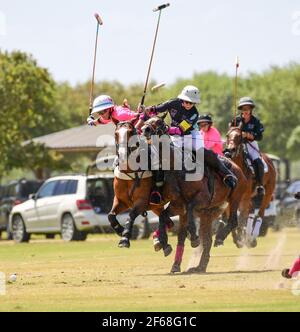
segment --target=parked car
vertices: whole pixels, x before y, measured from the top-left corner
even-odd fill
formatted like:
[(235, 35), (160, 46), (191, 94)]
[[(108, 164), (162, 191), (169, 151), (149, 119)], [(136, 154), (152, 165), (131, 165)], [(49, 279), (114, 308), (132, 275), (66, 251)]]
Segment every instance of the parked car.
[(295, 194), (300, 191), (300, 180), (296, 180), (290, 184), (283, 195), (280, 205), (281, 207), (281, 217), (289, 223), (295, 224), (300, 227), (300, 201), (295, 198)]
[(11, 240), (11, 234), (9, 230), (9, 215), (13, 207), (24, 202), (24, 201), (28, 200), (30, 194), (36, 193), (42, 184), (42, 181), (30, 180), (22, 179), (20, 180), (11, 182), (7, 185), (0, 187), (0, 233), (5, 230), (7, 233), (7, 238)]
[[(107, 214), (112, 206), (113, 196), (113, 173), (109, 172), (96, 175), (74, 175), (54, 177), (46, 181), (36, 194), (31, 196), (29, 200), (14, 207), (10, 216), (10, 227), (12, 231), (13, 237), (16, 242), (29, 242), (31, 234), (60, 234), (65, 241), (84, 241), (87, 237), (88, 233), (99, 231), (103, 232), (112, 231), (107, 218)], [(144, 217), (137, 217), (136, 224), (134, 231), (133, 238), (137, 238), (140, 233), (140, 229), (144, 223)], [(124, 224), (129, 214), (125, 213), (118, 216), (118, 220)]]

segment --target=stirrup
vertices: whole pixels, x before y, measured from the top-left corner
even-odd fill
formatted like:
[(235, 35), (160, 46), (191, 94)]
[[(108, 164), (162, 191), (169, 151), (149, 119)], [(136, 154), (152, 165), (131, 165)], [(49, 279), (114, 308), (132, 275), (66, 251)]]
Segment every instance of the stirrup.
[(236, 187), (237, 183), (237, 179), (234, 175), (230, 174), (227, 174), (223, 179), (223, 183), (230, 188), (233, 189)]
[(160, 205), (162, 202), (163, 201), (162, 196), (160, 193), (161, 192), (155, 191), (154, 190), (151, 194), (150, 199), (150, 203), (156, 205)]

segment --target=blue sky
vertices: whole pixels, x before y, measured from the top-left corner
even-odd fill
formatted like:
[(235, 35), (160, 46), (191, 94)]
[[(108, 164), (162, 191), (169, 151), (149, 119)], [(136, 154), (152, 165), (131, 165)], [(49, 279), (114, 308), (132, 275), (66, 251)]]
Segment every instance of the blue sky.
[[(115, 79), (125, 84), (144, 82), (149, 61), (150, 53), (157, 21), (157, 13), (153, 13), (152, 9), (163, 2), (159, 0), (71, 0), (26, 0), (0, 0), (0, 48), (7, 50), (19, 49), (33, 54), (41, 66), (47, 67), (56, 80), (61, 81), (67, 80), (73, 84), (85, 81), (91, 77), (92, 58), (96, 26), (93, 15), (96, 11), (102, 16), (104, 24), (100, 31), (98, 57), (96, 76), (97, 81)], [(300, 0), (263, 0), (212, 0), (208, 1), (190, 0), (169, 0), (171, 6), (163, 11), (151, 78), (172, 84), (179, 77), (189, 77), (195, 72), (211, 70), (233, 74), (235, 57), (239, 55), (241, 59), (241, 74), (245, 75), (250, 71), (263, 71), (271, 65), (284, 65), (292, 61), (300, 61)]]

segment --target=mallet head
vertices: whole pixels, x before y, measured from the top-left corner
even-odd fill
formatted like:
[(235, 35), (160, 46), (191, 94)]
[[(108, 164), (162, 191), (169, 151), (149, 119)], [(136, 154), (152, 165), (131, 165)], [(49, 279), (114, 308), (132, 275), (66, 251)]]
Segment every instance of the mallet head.
[(103, 22), (101, 18), (98, 13), (95, 13), (94, 15), (99, 25), (103, 25)]
[(151, 90), (153, 92), (165, 86), (167, 84), (164, 82), (159, 84), (158, 84), (152, 87)]
[(171, 3), (168, 3), (161, 5), (153, 9), (153, 12), (159, 11), (171, 5), (169, 4)]

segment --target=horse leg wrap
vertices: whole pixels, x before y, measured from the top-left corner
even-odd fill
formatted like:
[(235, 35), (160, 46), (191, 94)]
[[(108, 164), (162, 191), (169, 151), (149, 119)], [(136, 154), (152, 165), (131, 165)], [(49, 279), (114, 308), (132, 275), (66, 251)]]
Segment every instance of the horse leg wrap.
[(109, 221), (111, 226), (114, 230), (119, 236), (122, 236), (123, 230), (124, 232), (124, 227), (120, 225), (118, 221), (117, 220), (116, 215), (112, 214), (110, 214), (108, 215), (108, 219)]
[(262, 222), (262, 218), (257, 218), (254, 229), (252, 235), (253, 239), (255, 239), (259, 236), (260, 228), (262, 224), (263, 220)]
[(250, 214), (247, 221), (246, 232), (247, 236), (251, 237), (250, 236), (252, 235), (253, 227), (254, 220), (255, 216), (254, 214)]
[(175, 262), (179, 264), (181, 264), (184, 251), (184, 245), (177, 245), (175, 258)]

